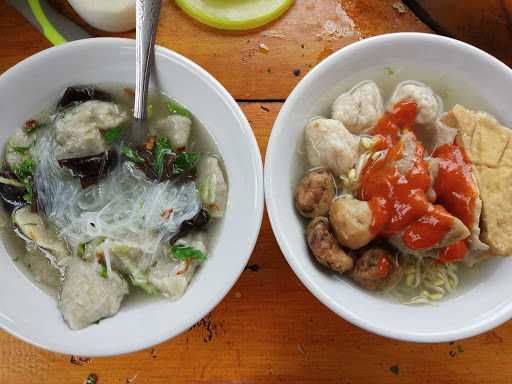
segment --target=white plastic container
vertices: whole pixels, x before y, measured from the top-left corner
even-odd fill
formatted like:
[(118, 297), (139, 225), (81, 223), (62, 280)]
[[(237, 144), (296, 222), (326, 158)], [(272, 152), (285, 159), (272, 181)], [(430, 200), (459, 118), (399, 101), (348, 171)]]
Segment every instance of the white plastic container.
[(135, 20), (136, 10), (135, 6), (136, 0), (68, 0), (69, 3), (78, 14), (89, 24), (98, 29), (110, 32), (122, 32), (131, 30), (135, 28)]

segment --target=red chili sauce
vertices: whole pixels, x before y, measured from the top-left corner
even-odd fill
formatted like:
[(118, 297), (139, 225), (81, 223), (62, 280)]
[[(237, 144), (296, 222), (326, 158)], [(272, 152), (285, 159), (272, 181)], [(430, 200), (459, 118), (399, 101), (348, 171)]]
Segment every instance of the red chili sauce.
[[(437, 198), (436, 202), (443, 205), (449, 213), (460, 219), (470, 230), (473, 227), (475, 219), (475, 208), (477, 196), (477, 192), (471, 172), (471, 163), (467, 155), (463, 149), (456, 144), (445, 144), (435, 149), (433, 157), (437, 159), (439, 165), (438, 174), (434, 184), (434, 188)], [(444, 248), (439, 252), (439, 261), (446, 262), (459, 261), (463, 259), (467, 253), (468, 249), (467, 238)]]
[[(456, 146), (440, 147), (433, 155), (440, 160), (439, 170), (434, 187), (437, 197), (435, 205), (428, 201), (427, 193), (432, 181), (429, 171), (429, 164), (424, 159), (424, 148), (412, 133), (417, 113), (417, 104), (412, 101), (404, 101), (396, 104), (392, 112), (387, 112), (380, 120), (371, 134), (383, 137), (375, 149), (385, 151), (383, 157), (376, 159), (370, 159), (362, 173), (359, 197), (368, 202), (373, 215), (371, 231), (381, 237), (388, 237), (401, 233), (404, 244), (411, 249), (418, 250), (431, 248), (442, 240), (451, 228), (454, 216), (459, 217), (466, 224), (472, 222), (472, 217), (476, 192), (471, 179), (471, 170), (461, 149)], [(462, 259), (468, 249), (457, 243), (440, 250), (440, 256), (445, 261), (453, 261)], [(405, 144), (400, 134), (407, 132), (412, 136), (414, 148), (409, 167), (404, 171), (398, 167), (398, 162), (404, 158)]]
[(378, 260), (376, 278), (386, 278), (389, 274), (392, 267), (392, 265), (388, 257), (384, 255), (381, 255)]

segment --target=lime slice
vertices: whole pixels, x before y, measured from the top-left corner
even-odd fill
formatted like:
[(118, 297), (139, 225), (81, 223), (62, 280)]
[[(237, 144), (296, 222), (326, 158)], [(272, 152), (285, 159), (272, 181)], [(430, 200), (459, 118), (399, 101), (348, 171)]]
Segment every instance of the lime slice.
[(252, 29), (263, 25), (279, 17), (293, 4), (294, 0), (176, 0), (176, 3), (188, 14), (200, 22), (219, 29), (238, 30)]

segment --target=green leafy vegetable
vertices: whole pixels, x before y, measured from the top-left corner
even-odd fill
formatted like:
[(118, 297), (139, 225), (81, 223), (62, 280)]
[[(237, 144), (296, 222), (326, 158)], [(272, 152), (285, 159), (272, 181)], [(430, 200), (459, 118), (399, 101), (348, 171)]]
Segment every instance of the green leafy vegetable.
[(18, 166), (13, 169), (13, 171), (18, 179), (23, 182), (27, 177), (32, 176), (34, 169), (35, 164), (32, 158), (26, 158)]
[(171, 247), (171, 251), (175, 258), (179, 260), (193, 259), (196, 260), (202, 260), (206, 259), (206, 256), (199, 250), (193, 248), (182, 244), (178, 244)]
[(155, 153), (154, 168), (156, 173), (158, 177), (162, 176), (164, 165), (164, 159), (165, 155), (171, 154), (173, 153), (171, 144), (169, 138), (165, 137), (166, 136), (162, 136), (157, 139), (155, 146)]
[(198, 184), (198, 189), (201, 200), (205, 206), (215, 203), (216, 187), (216, 176), (214, 173), (203, 178)]
[(15, 147), (11, 147), (14, 151), (22, 155), (24, 155), (30, 148), (30, 146), (26, 147), (21, 147), (17, 146)]
[(389, 76), (395, 75), (393, 74), (395, 73), (393, 69), (394, 68), (389, 67), (385, 67), (384, 70), (385, 74)]
[(106, 279), (107, 277), (108, 279), (108, 272), (106, 266), (102, 265), (104, 264), (99, 264), (99, 270), (98, 272), (101, 277)]
[(144, 158), (143, 158), (137, 153), (138, 152), (127, 146), (123, 145), (121, 149), (121, 153), (127, 158), (135, 163), (144, 163)]
[(27, 202), (29, 203), (32, 202), (33, 198), (33, 189), (32, 184), (30, 180), (26, 179), (25, 183), (25, 187), (27, 191), (23, 196), (23, 199)]
[(195, 167), (198, 162), (200, 158), (200, 154), (196, 152), (182, 152), (178, 154), (178, 155), (174, 164), (174, 168), (173, 173), (175, 175), (179, 175)]
[(169, 101), (167, 104), (168, 109), (171, 114), (175, 114), (180, 115), (186, 117), (190, 119), (192, 115), (191, 114), (187, 109), (178, 103), (173, 101)]
[(25, 146), (11, 146), (12, 149), (16, 152), (22, 155), (25, 155), (30, 149), (33, 145), (34, 145), (35, 141), (29, 145), (24, 147)]
[(87, 244), (90, 242), (83, 242), (85, 243), (80, 243), (77, 248), (77, 254), (80, 258), (84, 258), (86, 250)]
[(23, 199), (27, 202), (31, 202), (33, 197), (33, 192), (32, 177), (35, 165), (33, 159), (27, 156), (17, 167), (13, 167), (12, 171), (16, 176), (19, 181), (24, 185), (27, 191), (23, 196)]
[(123, 124), (118, 125), (118, 126), (103, 132), (103, 136), (105, 140), (108, 144), (111, 144), (120, 137), (122, 133), (126, 126)]
[(18, 180), (7, 178), (0, 176), (0, 183), (17, 187), (24, 187), (25, 185), (21, 182), (18, 181)]
[(98, 378), (96, 374), (92, 373), (88, 375), (86, 379), (85, 384), (97, 384), (97, 382)]
[(30, 132), (33, 132), (35, 130), (46, 128), (48, 124), (44, 122), (37, 122), (36, 127)]

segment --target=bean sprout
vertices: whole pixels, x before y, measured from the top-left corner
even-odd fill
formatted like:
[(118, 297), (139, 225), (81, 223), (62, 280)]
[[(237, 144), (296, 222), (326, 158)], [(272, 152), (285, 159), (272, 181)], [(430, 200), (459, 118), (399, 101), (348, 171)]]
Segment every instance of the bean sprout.
[(395, 290), (400, 300), (405, 302), (405, 304), (420, 304), (431, 303), (442, 299), (448, 293), (452, 292), (459, 285), (459, 279), (457, 275), (457, 265), (451, 263), (443, 264), (439, 264), (430, 258), (422, 258), (411, 256), (405, 256), (404, 278)]

